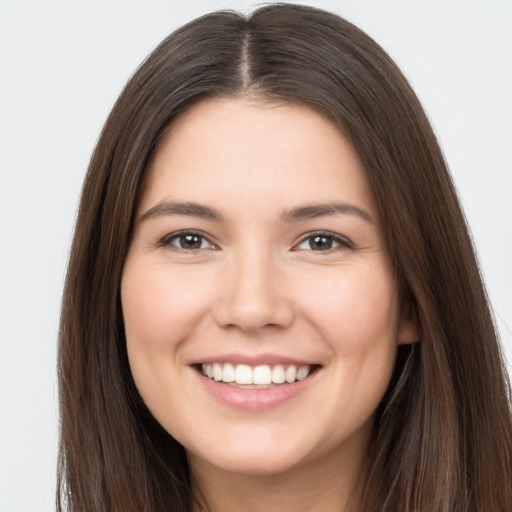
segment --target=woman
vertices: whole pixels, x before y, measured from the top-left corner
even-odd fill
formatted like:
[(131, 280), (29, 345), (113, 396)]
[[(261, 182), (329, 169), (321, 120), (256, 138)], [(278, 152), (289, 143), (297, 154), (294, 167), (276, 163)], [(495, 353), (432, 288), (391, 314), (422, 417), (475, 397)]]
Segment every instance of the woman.
[(508, 385), (492, 320), (464, 218), (440, 150), (418, 100), (390, 58), (362, 31), (332, 14), (306, 7), (277, 4), (259, 9), (247, 18), (228, 12), (210, 14), (185, 26), (166, 39), (134, 74), (113, 109), (96, 148), (84, 186), (63, 303), (59, 362), (62, 418), (59, 507), (76, 511), (245, 510), (505, 511), (512, 509), (512, 427)]

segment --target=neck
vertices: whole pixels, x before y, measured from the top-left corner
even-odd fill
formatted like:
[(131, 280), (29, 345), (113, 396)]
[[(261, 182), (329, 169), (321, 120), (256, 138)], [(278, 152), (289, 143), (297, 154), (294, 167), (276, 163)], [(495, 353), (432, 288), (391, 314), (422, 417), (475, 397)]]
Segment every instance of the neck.
[(284, 472), (268, 474), (246, 474), (223, 470), (213, 466), (203, 459), (198, 459), (189, 454), (189, 461), (193, 478), (194, 492), (200, 503), (192, 512), (263, 512), (315, 512), (320, 510), (324, 512), (359, 512), (361, 484), (364, 480), (366, 466), (362, 452), (340, 454), (337, 449), (327, 457), (315, 462), (308, 461)]

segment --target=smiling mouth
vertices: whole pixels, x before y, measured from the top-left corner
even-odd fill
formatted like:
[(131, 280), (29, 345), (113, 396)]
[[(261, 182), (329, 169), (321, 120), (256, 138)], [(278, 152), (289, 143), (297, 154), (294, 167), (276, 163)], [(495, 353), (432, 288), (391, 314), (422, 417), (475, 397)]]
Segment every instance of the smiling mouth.
[(244, 364), (217, 363), (199, 365), (198, 370), (206, 377), (214, 381), (227, 384), (242, 389), (268, 389), (281, 385), (292, 384), (296, 382), (301, 381), (310, 376), (318, 367), (318, 365), (296, 365), (292, 364), (284, 365), (264, 365), (252, 366)]

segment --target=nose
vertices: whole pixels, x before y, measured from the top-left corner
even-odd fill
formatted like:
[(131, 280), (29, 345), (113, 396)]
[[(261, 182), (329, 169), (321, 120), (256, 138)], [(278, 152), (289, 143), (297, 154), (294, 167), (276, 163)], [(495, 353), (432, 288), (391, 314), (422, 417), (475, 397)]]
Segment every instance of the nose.
[(258, 252), (246, 253), (232, 259), (221, 278), (220, 289), (220, 298), (214, 313), (217, 324), (223, 327), (236, 327), (247, 332), (256, 332), (264, 328), (272, 327), (276, 329), (286, 328), (293, 322), (295, 313), (293, 304), (288, 292), (283, 272), (279, 270), (279, 265), (273, 261), (270, 255), (264, 255)]

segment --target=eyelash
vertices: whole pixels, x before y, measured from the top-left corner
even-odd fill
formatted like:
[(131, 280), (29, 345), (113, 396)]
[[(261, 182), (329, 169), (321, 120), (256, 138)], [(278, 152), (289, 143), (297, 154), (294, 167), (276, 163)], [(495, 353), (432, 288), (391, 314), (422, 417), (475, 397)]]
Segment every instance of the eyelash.
[[(352, 249), (353, 245), (350, 241), (345, 238), (335, 234), (329, 232), (323, 231), (316, 231), (318, 232), (309, 233), (301, 239), (301, 240), (295, 247), (294, 245), (294, 250), (310, 250), (314, 252), (320, 252), (329, 253), (337, 250)], [(322, 249), (316, 250), (312, 249), (311, 245), (311, 241), (316, 238), (321, 238), (329, 240), (331, 244), (335, 244), (334, 247), (332, 245), (326, 249)], [(300, 246), (309, 240), (309, 245), (310, 249), (299, 249)]]
[[(293, 251), (302, 250), (310, 250), (313, 252), (320, 252), (329, 253), (333, 251), (353, 248), (353, 244), (345, 238), (329, 232), (321, 231), (309, 233), (300, 240), (300, 242), (293, 247)], [(179, 250), (187, 252), (195, 252), (204, 249), (211, 249), (216, 250), (218, 249), (203, 233), (191, 230), (171, 233), (165, 236), (158, 244), (159, 247), (167, 247), (171, 246)], [(200, 247), (186, 248), (174, 243), (175, 240), (179, 243), (184, 241), (186, 237), (195, 237), (200, 240)], [(318, 249), (316, 250), (311, 247), (311, 242), (316, 238), (322, 238), (330, 242), (331, 246), (325, 249)], [(309, 249), (301, 249), (300, 246), (309, 240)]]
[[(213, 243), (211, 243), (208, 239), (203, 233), (191, 230), (182, 231), (171, 233), (167, 235), (162, 239), (160, 241), (158, 245), (160, 247), (166, 247), (173, 246), (177, 250), (181, 250), (187, 252), (195, 252), (204, 249), (218, 249)], [(173, 243), (175, 240), (179, 242), (184, 240), (184, 238), (189, 236), (196, 237), (201, 240), (201, 247), (205, 241), (207, 246), (203, 247), (191, 248), (180, 247), (179, 245)]]

